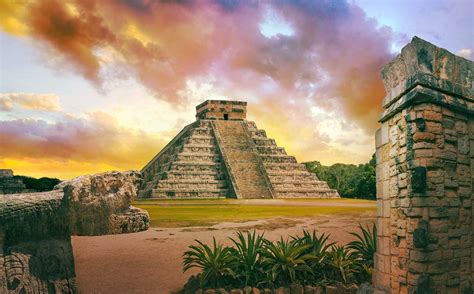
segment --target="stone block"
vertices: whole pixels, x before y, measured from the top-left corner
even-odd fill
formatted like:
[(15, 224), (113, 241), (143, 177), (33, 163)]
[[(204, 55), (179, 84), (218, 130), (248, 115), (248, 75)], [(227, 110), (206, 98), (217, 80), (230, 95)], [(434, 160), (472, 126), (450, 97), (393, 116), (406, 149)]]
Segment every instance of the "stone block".
[(435, 142), (435, 140), (436, 138), (434, 133), (426, 132), (416, 132), (413, 136), (413, 140), (415, 143), (418, 142)]
[(440, 122), (443, 120), (443, 116), (441, 112), (438, 112), (430, 110), (425, 110), (423, 113), (423, 118), (428, 121)]
[(388, 123), (382, 123), (381, 127), (380, 128), (380, 145), (378, 145), (379, 147), (388, 143), (389, 141), (389, 127)]
[[(383, 253), (383, 259), (376, 262), (373, 279), (376, 291), (422, 293), (459, 293), (460, 285), (466, 278), (473, 279), (474, 250), (472, 238), (474, 230), (473, 221), (474, 210), (472, 188), (474, 184), (474, 125), (472, 113), (454, 111), (454, 106), (470, 111), (474, 111), (474, 105), (470, 100), (473, 95), (471, 86), (463, 90), (460, 80), (469, 80), (468, 84), (472, 86), (472, 62), (457, 57), (443, 49), (437, 48), (426, 42), (416, 38), (412, 43), (403, 49), (401, 55), (384, 69), (383, 77), (391, 88), (384, 102), (385, 111), (382, 120), (391, 113), (402, 117), (390, 121), (389, 140), (393, 143), (390, 152), (390, 167), (389, 176), (396, 180), (390, 181), (390, 204), (392, 208), (388, 217), (381, 210), (380, 215), (391, 222), (390, 228), (381, 230), (380, 238), (390, 237), (389, 252), (384, 248), (378, 247), (376, 255)], [(426, 167), (426, 172), (423, 176), (417, 175), (416, 168)], [(403, 270), (397, 266), (405, 261), (408, 266), (403, 277)], [(394, 124), (407, 122), (406, 132)], [(407, 172), (402, 168), (407, 168), (410, 172), (408, 178), (401, 178), (399, 174)], [(406, 66), (403, 70), (397, 69), (401, 58)], [(460, 74), (458, 61), (461, 60), (463, 69)], [(400, 83), (400, 79), (406, 79), (405, 84)], [(411, 101), (422, 102), (410, 105)], [(472, 286), (465, 288), (472, 292)], [(391, 260), (391, 265), (387, 265), (387, 260)], [(407, 92), (408, 85), (413, 88)], [(404, 160), (399, 160), (403, 154)]]

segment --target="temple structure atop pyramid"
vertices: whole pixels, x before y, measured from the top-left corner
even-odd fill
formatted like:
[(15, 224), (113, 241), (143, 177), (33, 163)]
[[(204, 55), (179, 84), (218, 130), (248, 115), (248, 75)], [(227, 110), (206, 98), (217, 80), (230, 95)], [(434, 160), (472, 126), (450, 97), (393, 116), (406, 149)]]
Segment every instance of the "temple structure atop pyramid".
[(287, 155), (285, 149), (277, 146), (275, 140), (267, 137), (265, 131), (257, 128), (254, 122), (246, 120), (247, 103), (240, 101), (207, 100), (196, 107), (196, 121), (184, 127), (141, 171), (144, 181), (138, 196), (144, 198), (203, 198), (230, 198), (247, 199), (278, 198), (332, 198), (339, 197), (338, 191), (328, 188), (327, 183), (318, 179), (315, 174), (308, 172), (303, 164), (298, 163), (295, 157)]

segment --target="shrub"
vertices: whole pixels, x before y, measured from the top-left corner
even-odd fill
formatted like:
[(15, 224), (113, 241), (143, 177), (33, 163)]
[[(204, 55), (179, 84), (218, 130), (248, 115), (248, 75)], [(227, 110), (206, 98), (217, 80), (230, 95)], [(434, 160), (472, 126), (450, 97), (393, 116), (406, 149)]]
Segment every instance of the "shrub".
[(217, 288), (233, 284), (235, 278), (235, 274), (234, 270), (237, 265), (237, 259), (232, 255), (229, 247), (224, 247), (220, 244), (217, 244), (215, 238), (213, 238), (213, 247), (212, 249), (207, 245), (197, 240), (195, 241), (200, 245), (192, 245), (188, 247), (192, 250), (186, 251), (183, 255), (184, 259), (183, 264), (183, 272), (195, 267), (195, 268), (199, 268), (203, 271), (199, 274), (199, 279), (201, 287), (208, 287)]
[(353, 254), (358, 258), (362, 260), (365, 264), (373, 266), (373, 257), (376, 251), (376, 236), (377, 232), (375, 224), (374, 224), (371, 232), (368, 226), (365, 228), (360, 224), (359, 225), (362, 235), (355, 232), (350, 233), (358, 239), (351, 242), (347, 245), (348, 248), (353, 250)]
[(357, 261), (350, 253), (349, 249), (343, 246), (339, 245), (333, 245), (329, 254), (328, 255), (328, 263), (330, 266), (330, 270), (328, 275), (330, 280), (335, 282), (339, 282), (348, 283), (353, 281), (353, 275), (356, 271), (357, 265), (356, 266)]
[(201, 273), (190, 278), (187, 285), (191, 287), (199, 286), (203, 288), (238, 287), (287, 287), (294, 283), (298, 283), (306, 285), (325, 285), (340, 282), (344, 284), (370, 282), (373, 265), (373, 255), (376, 249), (376, 226), (374, 225), (371, 231), (359, 224), (360, 234), (355, 232), (351, 233), (356, 239), (345, 246), (337, 245), (333, 242), (328, 241), (330, 235), (322, 234), (318, 236), (316, 231), (310, 232), (303, 230), (302, 236), (295, 236), (288, 240), (281, 239), (275, 243), (264, 238), (264, 234), (258, 235), (255, 231), (246, 233), (238, 232), (236, 238), (228, 238), (233, 242), (233, 247), (225, 247), (213, 240), (213, 248), (197, 240), (198, 245), (191, 245), (189, 250), (184, 253), (183, 272), (193, 268), (201, 268)]
[(377, 230), (375, 224), (373, 226), (372, 231), (370, 231), (369, 227), (364, 228), (360, 223), (358, 228), (361, 230), (361, 234), (354, 232), (350, 233), (358, 239), (349, 243), (346, 247), (352, 250), (352, 255), (358, 262), (357, 280), (362, 281), (370, 281), (374, 264), (374, 260), (373, 258), (376, 251), (376, 240)]
[(310, 245), (301, 245), (296, 242), (281, 239), (275, 243), (270, 242), (266, 242), (265, 247), (263, 264), (270, 275), (270, 281), (272, 285), (279, 286), (289, 285), (295, 282), (300, 282), (303, 280), (300, 275), (304, 273), (312, 273), (312, 269), (308, 266), (307, 261), (313, 258), (313, 256), (305, 253), (310, 247)]
[(237, 239), (230, 238), (236, 248), (230, 248), (231, 254), (237, 258), (238, 264), (235, 270), (237, 279), (238, 279), (242, 287), (250, 286), (254, 287), (258, 285), (259, 282), (265, 280), (265, 275), (263, 263), (264, 244), (269, 241), (264, 239), (263, 235), (257, 235), (254, 230), (253, 233), (247, 232), (246, 238), (242, 232), (237, 232)]
[(299, 245), (307, 245), (309, 246), (305, 253), (309, 254), (313, 257), (306, 262), (312, 270), (312, 274), (305, 276), (305, 282), (312, 284), (324, 284), (327, 278), (326, 274), (328, 267), (328, 251), (330, 247), (336, 243), (333, 242), (329, 243), (328, 241), (329, 235), (323, 234), (318, 237), (315, 230), (311, 233), (303, 229), (303, 236), (292, 237), (295, 242)]

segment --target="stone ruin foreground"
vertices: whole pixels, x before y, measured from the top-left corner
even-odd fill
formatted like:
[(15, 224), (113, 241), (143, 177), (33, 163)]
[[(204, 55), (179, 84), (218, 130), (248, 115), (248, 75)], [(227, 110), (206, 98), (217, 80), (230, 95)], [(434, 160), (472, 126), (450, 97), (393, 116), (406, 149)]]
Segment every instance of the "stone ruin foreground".
[(261, 198), (330, 198), (339, 197), (338, 191), (329, 188), (326, 182), (319, 180), (314, 174), (307, 171), (304, 165), (297, 162), (295, 157), (287, 155), (285, 149), (277, 146), (275, 140), (267, 137), (265, 131), (257, 128), (256, 123), (246, 120), (246, 102), (207, 100), (196, 107), (196, 121), (188, 125), (141, 170), (145, 182), (139, 194), (142, 198), (235, 198), (240, 199)]
[(77, 293), (76, 281), (71, 235), (83, 235), (90, 236), (129, 233), (147, 230), (149, 226), (149, 217), (146, 211), (129, 205), (136, 198), (137, 188), (141, 181), (140, 173), (133, 171), (128, 172), (110, 172), (99, 174), (82, 176), (59, 184), (51, 192), (0, 195), (0, 293)]
[(474, 289), (474, 192), (474, 96), (473, 85), (474, 63), (416, 37), (404, 47), (399, 55), (383, 69), (382, 76), (387, 95), (383, 102), (384, 111), (381, 120), (381, 128), (376, 132), (377, 184), (377, 249), (373, 279), (376, 293), (451, 293), (473, 294)]

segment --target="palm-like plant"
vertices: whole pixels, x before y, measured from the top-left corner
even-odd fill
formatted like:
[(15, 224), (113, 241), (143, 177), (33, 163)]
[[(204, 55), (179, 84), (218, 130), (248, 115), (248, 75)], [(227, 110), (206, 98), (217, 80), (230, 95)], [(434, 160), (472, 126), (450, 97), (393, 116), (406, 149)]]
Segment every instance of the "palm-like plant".
[(189, 246), (190, 250), (186, 251), (183, 255), (184, 260), (183, 263), (183, 272), (184, 272), (192, 268), (200, 268), (202, 271), (199, 276), (201, 287), (212, 287), (217, 288), (233, 284), (235, 276), (234, 270), (237, 264), (237, 260), (231, 253), (228, 247), (224, 247), (216, 242), (215, 238), (213, 238), (213, 247), (212, 249), (207, 245), (197, 240), (195, 241), (200, 245), (193, 245)]
[(360, 223), (359, 227), (362, 233), (360, 234), (354, 232), (350, 234), (354, 235), (358, 239), (351, 242), (346, 247), (352, 250), (352, 255), (357, 261), (357, 271), (356, 275), (359, 282), (369, 281), (371, 280), (373, 265), (374, 267), (374, 261), (373, 257), (376, 251), (376, 238), (377, 232), (375, 223), (373, 226), (372, 231), (370, 231), (369, 227), (364, 228)]
[(296, 242), (281, 239), (275, 243), (269, 242), (265, 242), (265, 255), (263, 261), (263, 263), (269, 271), (271, 283), (273, 283), (277, 286), (284, 285), (288, 285), (299, 280), (298, 273), (311, 273), (312, 269), (305, 263), (314, 257), (309, 254), (304, 253), (309, 249), (310, 245), (300, 245)]
[(326, 275), (328, 259), (329, 248), (335, 244), (335, 242), (328, 242), (330, 234), (321, 234), (319, 237), (314, 229), (312, 233), (311, 233), (303, 229), (303, 236), (299, 237), (292, 237), (294, 241), (300, 245), (310, 245), (306, 253), (311, 255), (313, 258), (308, 261), (308, 265), (312, 268), (313, 274), (307, 276), (306, 278), (308, 282), (315, 283), (320, 283), (326, 279)]
[(348, 243), (347, 247), (352, 250), (355, 257), (360, 259), (365, 264), (369, 266), (373, 266), (374, 260), (373, 262), (373, 257), (376, 251), (376, 239), (377, 231), (375, 223), (371, 232), (368, 226), (365, 228), (359, 223), (359, 228), (362, 234), (359, 234), (354, 232), (350, 233), (358, 239), (349, 243)]
[(356, 267), (357, 260), (352, 257), (349, 249), (343, 246), (339, 245), (333, 245), (330, 253), (329, 254), (329, 264), (332, 268), (332, 273), (331, 278), (335, 281), (342, 281), (347, 284), (351, 279)]
[(231, 253), (236, 257), (239, 263), (236, 270), (237, 277), (241, 280), (243, 287), (250, 286), (257, 286), (258, 282), (262, 281), (265, 275), (263, 268), (263, 261), (262, 254), (264, 249), (263, 246), (266, 240), (264, 239), (263, 235), (256, 235), (255, 229), (253, 233), (247, 232), (246, 236), (241, 232), (237, 232), (237, 239), (229, 238), (234, 244), (236, 248), (230, 248)]
[(303, 229), (303, 237), (292, 237), (294, 241), (300, 245), (309, 245), (307, 252), (315, 256), (315, 257), (319, 257), (323, 258), (327, 254), (328, 250), (331, 246), (335, 244), (335, 242), (328, 243), (329, 234), (321, 234), (319, 237), (314, 229), (311, 233)]

